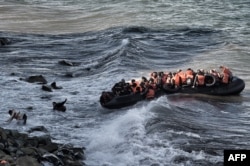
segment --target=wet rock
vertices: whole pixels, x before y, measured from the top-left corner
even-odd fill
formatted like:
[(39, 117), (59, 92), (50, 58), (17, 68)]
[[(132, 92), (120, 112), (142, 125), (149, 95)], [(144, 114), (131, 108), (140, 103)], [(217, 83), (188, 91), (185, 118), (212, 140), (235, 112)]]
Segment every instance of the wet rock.
[(30, 111), (33, 110), (33, 106), (28, 106), (26, 109)]
[(72, 62), (64, 60), (62, 60), (58, 62), (60, 65), (69, 66), (78, 66), (81, 64), (78, 62)]
[(43, 126), (36, 126), (31, 128), (27, 131), (30, 133), (35, 132), (33, 131), (38, 131), (47, 133), (49, 131)]
[(24, 166), (41, 166), (39, 162), (34, 158), (30, 156), (22, 156), (24, 157), (19, 157), (16, 161), (17, 165)]
[(8, 39), (3, 37), (0, 37), (0, 46), (2, 46), (10, 44), (12, 42)]
[[(22, 133), (19, 133), (15, 130), (2, 129), (0, 126), (0, 159), (5, 160), (11, 165), (21, 165), (19, 166), (25, 165), (32, 166), (43, 165), (44, 162), (49, 163), (46, 165), (51, 165), (56, 166), (60, 165), (75, 166), (80, 166), (85, 165), (83, 161), (85, 159), (84, 152), (85, 148), (76, 148), (69, 144), (63, 145), (52, 142), (51, 137), (48, 135), (37, 137), (30, 137), (26, 134)], [(7, 141), (9, 145), (5, 147), (2, 142)], [(39, 127), (33, 129), (33, 130), (40, 129)]]
[(73, 66), (73, 63), (65, 60), (62, 60), (58, 62), (59, 64), (69, 66)]
[(50, 92), (52, 92), (52, 88), (48, 85), (42, 85), (42, 90)]
[(64, 165), (61, 159), (52, 153), (46, 153), (48, 154), (44, 154), (42, 157), (43, 162), (44, 161), (49, 161), (47, 162), (54, 163), (56, 165)]
[[(34, 76), (29, 76), (28, 78), (24, 79), (26, 81), (30, 83), (36, 83), (47, 84), (47, 80), (41, 75), (38, 75)], [(22, 78), (21, 79), (22, 81)]]

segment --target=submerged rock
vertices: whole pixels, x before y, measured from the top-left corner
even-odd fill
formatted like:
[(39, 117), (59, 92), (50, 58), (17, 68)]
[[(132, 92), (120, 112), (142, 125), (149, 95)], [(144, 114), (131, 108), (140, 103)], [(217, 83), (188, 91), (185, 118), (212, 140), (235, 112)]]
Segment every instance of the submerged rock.
[(36, 83), (47, 84), (47, 80), (41, 75), (38, 75), (34, 76), (29, 76), (29, 77), (24, 79), (20, 78), (22, 80), (24, 80), (30, 83)]
[(50, 92), (52, 92), (52, 88), (48, 85), (42, 85), (42, 90)]
[(0, 46), (2, 46), (10, 44), (12, 42), (8, 39), (3, 37), (0, 37)]

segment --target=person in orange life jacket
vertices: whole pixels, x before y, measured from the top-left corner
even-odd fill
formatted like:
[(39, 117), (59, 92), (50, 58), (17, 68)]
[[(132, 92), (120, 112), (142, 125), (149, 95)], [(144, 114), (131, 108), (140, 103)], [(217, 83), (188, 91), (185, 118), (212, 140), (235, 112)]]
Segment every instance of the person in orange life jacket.
[(196, 85), (197, 86), (204, 86), (205, 84), (205, 77), (204, 72), (203, 72), (199, 69), (197, 72), (196, 76), (195, 77), (193, 87)]
[(232, 79), (233, 76), (231, 71), (229, 70), (230, 69), (224, 66), (220, 66), (221, 73), (222, 83), (228, 84)]
[(25, 113), (21, 113), (19, 112), (21, 111), (17, 112), (14, 110), (9, 110), (8, 112), (11, 117), (5, 122), (10, 122), (14, 119), (19, 120), (23, 120), (23, 124), (25, 125), (27, 121), (27, 115)]
[(177, 73), (180, 77), (181, 79), (181, 85), (186, 84), (186, 78), (187, 80), (186, 73), (185, 72), (180, 69), (179, 69)]
[(152, 86), (153, 89), (157, 89), (157, 86), (153, 78), (150, 78), (148, 84), (148, 86)]
[(181, 79), (181, 77), (177, 74), (179, 73), (173, 73), (174, 76), (173, 77), (174, 84), (175, 88), (180, 88), (182, 86)]
[(133, 78), (131, 81), (131, 85), (130, 86), (133, 92), (133, 93), (137, 93), (141, 91), (141, 87), (140, 86), (139, 81), (135, 81)]
[(150, 99), (149, 100), (154, 98), (155, 96), (155, 91), (153, 87), (149, 85), (146, 91), (146, 99)]

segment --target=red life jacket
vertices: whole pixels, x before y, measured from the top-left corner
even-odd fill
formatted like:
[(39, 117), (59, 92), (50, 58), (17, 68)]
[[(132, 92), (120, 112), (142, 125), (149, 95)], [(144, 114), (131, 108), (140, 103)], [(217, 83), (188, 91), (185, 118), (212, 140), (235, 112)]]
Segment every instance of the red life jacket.
[(203, 86), (205, 83), (205, 76), (203, 75), (197, 75), (198, 80), (196, 81), (198, 81), (198, 85), (201, 86)]
[(154, 90), (150, 88), (149, 87), (147, 94), (146, 95), (146, 99), (153, 99), (155, 96), (155, 90)]

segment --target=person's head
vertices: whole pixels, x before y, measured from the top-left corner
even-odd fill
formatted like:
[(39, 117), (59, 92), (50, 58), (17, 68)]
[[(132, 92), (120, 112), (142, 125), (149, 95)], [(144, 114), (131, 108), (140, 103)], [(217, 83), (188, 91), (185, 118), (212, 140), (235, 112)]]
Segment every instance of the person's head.
[(135, 83), (135, 79), (133, 79), (132, 78), (131, 83)]
[(57, 103), (56, 102), (52, 102), (53, 107), (56, 106)]
[(13, 112), (13, 110), (10, 110), (8, 112), (11, 116)]
[(121, 83), (125, 83), (125, 80), (123, 79), (121, 79)]
[(157, 72), (153, 72), (152, 75), (152, 77), (156, 78), (157, 76)]
[(142, 77), (142, 81), (145, 82), (147, 82), (147, 79), (144, 77)]

